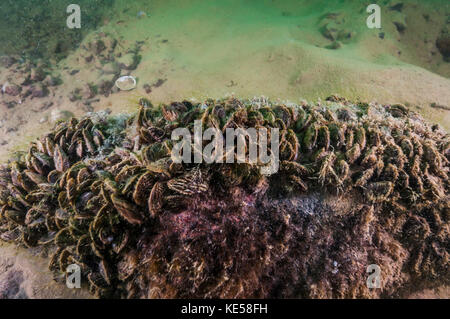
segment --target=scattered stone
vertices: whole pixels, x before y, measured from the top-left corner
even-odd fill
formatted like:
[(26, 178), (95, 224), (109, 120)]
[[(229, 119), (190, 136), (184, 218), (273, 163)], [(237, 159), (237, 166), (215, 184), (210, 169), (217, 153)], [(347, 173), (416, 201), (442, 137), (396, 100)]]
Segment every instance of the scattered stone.
[(2, 103), (9, 109), (11, 109), (15, 107), (18, 103), (16, 101), (12, 101), (6, 102), (6, 101)]
[(95, 84), (91, 83), (88, 83), (85, 88), (84, 92), (83, 93), (83, 97), (86, 99), (90, 99), (94, 97), (98, 94), (98, 88)]
[(343, 29), (338, 32), (337, 39), (339, 41), (347, 41), (351, 39), (354, 35), (354, 32), (351, 31), (347, 29)]
[(114, 85), (114, 81), (104, 80), (99, 84), (98, 88), (98, 92), (106, 97), (108, 97), (111, 93), (111, 91)]
[(96, 99), (90, 99), (85, 101), (84, 104), (87, 105), (98, 102), (100, 102), (100, 99), (98, 98)]
[(71, 93), (70, 92), (69, 99), (72, 102), (78, 101), (76, 100), (81, 100), (82, 98), (81, 93), (81, 89), (79, 88), (74, 89)]
[(152, 86), (156, 88), (157, 88), (163, 85), (167, 80), (165, 79), (158, 79), (157, 82)]
[(397, 31), (402, 34), (403, 34), (406, 29), (406, 24), (400, 21), (395, 21), (393, 22), (396, 27)]
[(65, 110), (54, 109), (51, 113), (50, 118), (52, 123), (56, 123), (60, 121), (65, 121), (71, 118), (72, 117), (74, 117), (74, 115), (72, 112)]
[(326, 38), (332, 41), (336, 40), (337, 38), (338, 29), (333, 26), (330, 24), (325, 24), (320, 30), (321, 34)]
[(43, 82), (45, 85), (50, 86), (58, 86), (62, 84), (63, 83), (62, 79), (58, 76), (47, 75), (47, 76)]
[(95, 110), (93, 106), (90, 103), (86, 102), (84, 103), (83, 104), (83, 108), (82, 106), (83, 111), (88, 112), (93, 112)]
[[(322, 35), (327, 39), (333, 42), (338, 41), (342, 43), (347, 43), (351, 41), (355, 36), (355, 32), (351, 30), (352, 25), (347, 22), (344, 13), (332, 13), (334, 12), (323, 15), (320, 19), (319, 26), (319, 30)], [(331, 46), (333, 47), (333, 43)]]
[(32, 98), (40, 98), (45, 97), (47, 96), (49, 92), (47, 88), (43, 85), (36, 85), (31, 88), (31, 94)]
[(31, 71), (30, 76), (30, 80), (34, 82), (39, 82), (44, 80), (47, 75), (42, 66), (41, 67), (33, 68)]
[(2, 92), (3, 92), (8, 95), (13, 96), (18, 96), (22, 90), (20, 86), (12, 84), (6, 83), (2, 88)]
[(238, 85), (237, 84), (237, 83), (232, 80), (229, 80), (231, 81), (227, 84), (225, 85), (230, 88)]
[(146, 93), (149, 94), (151, 93), (152, 89), (150, 85), (148, 84), (144, 84), (143, 87)]
[(95, 53), (97, 55), (101, 54), (106, 48), (106, 47), (105, 43), (101, 40), (97, 40), (92, 46)]

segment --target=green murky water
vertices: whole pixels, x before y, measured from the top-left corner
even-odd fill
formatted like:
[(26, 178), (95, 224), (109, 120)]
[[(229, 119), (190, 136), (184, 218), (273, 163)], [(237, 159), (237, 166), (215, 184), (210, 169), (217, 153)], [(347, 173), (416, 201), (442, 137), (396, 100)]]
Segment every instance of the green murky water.
[[(215, 37), (238, 37), (243, 34), (263, 29), (273, 29), (279, 27), (289, 27), (303, 30), (316, 31), (320, 23), (320, 17), (331, 12), (345, 12), (346, 16), (342, 23), (341, 27), (350, 29), (361, 36), (367, 31), (365, 20), (368, 15), (365, 10), (369, 1), (349, 0), (330, 1), (320, 0), (311, 1), (299, 0), (222, 0), (218, 1), (198, 0), (183, 1), (110, 0), (3, 0), (0, 4), (0, 54), (16, 54), (35, 57), (48, 56), (64, 57), (72, 49), (91, 31), (97, 29), (117, 17), (128, 17), (157, 19), (169, 29), (179, 24), (178, 33), (186, 33), (182, 23), (188, 20), (193, 24), (189, 31), (205, 34), (204, 41), (215, 43)], [(66, 11), (67, 6), (72, 3), (80, 5), (82, 28), (72, 30), (66, 27), (66, 20), (69, 15)], [(401, 14), (402, 8), (410, 4), (417, 5), (418, 1), (370, 1), (370, 3), (379, 3), (383, 13), (387, 11), (396, 11)], [(449, 1), (433, 0), (420, 3), (425, 8), (434, 8), (448, 15)], [(251, 40), (256, 47), (261, 40), (258, 36)], [(299, 33), (292, 38), (302, 38)], [(271, 39), (276, 46), (276, 39)]]

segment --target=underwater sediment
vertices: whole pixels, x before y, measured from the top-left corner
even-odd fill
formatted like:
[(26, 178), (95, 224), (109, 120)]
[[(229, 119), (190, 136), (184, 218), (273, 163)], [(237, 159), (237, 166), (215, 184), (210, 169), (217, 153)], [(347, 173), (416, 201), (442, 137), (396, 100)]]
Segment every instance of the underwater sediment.
[[(357, 298), (400, 297), (403, 292), (449, 284), (449, 182), (450, 136), (438, 126), (427, 124), (420, 116), (401, 105), (355, 104), (333, 95), (326, 104), (281, 105), (262, 99), (243, 101), (234, 98), (193, 103), (186, 101), (155, 107), (147, 100), (141, 98), (137, 114), (119, 117), (96, 113), (80, 120), (74, 119), (60, 123), (48, 134), (33, 142), (27, 152), (19, 153), (0, 169), (1, 239), (30, 247), (41, 246), (53, 253), (49, 266), (56, 274), (64, 274), (68, 265), (78, 264), (91, 292), (100, 298)], [(170, 156), (173, 145), (171, 134), (175, 128), (184, 127), (193, 130), (195, 120), (201, 120), (203, 128), (278, 128), (280, 132), (280, 164), (278, 172), (269, 176), (263, 175), (259, 164), (235, 163), (174, 164)], [(381, 267), (381, 289), (368, 289), (366, 268), (373, 263)]]

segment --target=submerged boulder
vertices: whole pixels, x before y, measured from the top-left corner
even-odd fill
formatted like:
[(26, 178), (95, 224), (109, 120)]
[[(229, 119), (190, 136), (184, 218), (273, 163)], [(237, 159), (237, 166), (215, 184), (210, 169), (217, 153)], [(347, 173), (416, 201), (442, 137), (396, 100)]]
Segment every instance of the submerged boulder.
[[(236, 99), (208, 100), (202, 103), (175, 102), (154, 107), (147, 99), (140, 99), (139, 111), (131, 116), (88, 117), (59, 123), (53, 130), (32, 144), (29, 150), (0, 168), (0, 236), (2, 240), (21, 244), (27, 247), (53, 247), (49, 268), (57, 274), (64, 274), (68, 265), (77, 264), (82, 271), (84, 281), (98, 298), (361, 298), (402, 297), (407, 292), (449, 284), (449, 184), (450, 136), (439, 127), (430, 125), (404, 105), (354, 104), (334, 95), (323, 105), (274, 104), (265, 99), (241, 100)], [(171, 156), (175, 143), (171, 138), (174, 128), (186, 128), (192, 135), (196, 119), (202, 122), (202, 128), (213, 127), (224, 133), (229, 129), (265, 128), (271, 136), (279, 130), (279, 169), (267, 174), (267, 164), (242, 162), (176, 163)], [(382, 269), (378, 289), (372, 289), (367, 283), (369, 266)], [(273, 155), (275, 141), (271, 139), (270, 149)]]

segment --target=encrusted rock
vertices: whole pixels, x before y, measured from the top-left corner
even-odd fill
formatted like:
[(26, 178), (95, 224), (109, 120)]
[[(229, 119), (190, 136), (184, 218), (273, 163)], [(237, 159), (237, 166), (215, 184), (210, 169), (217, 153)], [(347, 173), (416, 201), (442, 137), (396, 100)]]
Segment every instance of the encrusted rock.
[[(450, 285), (449, 252), (449, 175), (450, 137), (442, 128), (429, 124), (402, 104), (384, 106), (373, 103), (352, 103), (333, 95), (324, 103), (274, 104), (264, 98), (248, 100), (232, 98), (195, 103), (184, 101), (154, 106), (146, 98), (139, 99), (139, 111), (130, 116), (107, 116), (107, 112), (60, 123), (0, 168), (0, 236), (2, 240), (34, 248), (44, 246), (53, 248), (49, 268), (58, 276), (65, 274), (68, 265), (74, 263), (80, 266), (89, 291), (101, 298), (369, 298), (401, 296), (404, 289), (432, 288), (436, 283)], [(223, 133), (232, 128), (264, 128), (271, 133), (279, 130), (279, 168), (269, 176), (264, 163), (223, 163), (223, 153), (219, 163), (174, 163), (171, 156), (174, 145), (171, 133), (177, 128), (184, 128), (192, 136), (196, 120)], [(380, 266), (384, 274), (379, 290), (367, 287), (367, 266), (373, 264)]]

